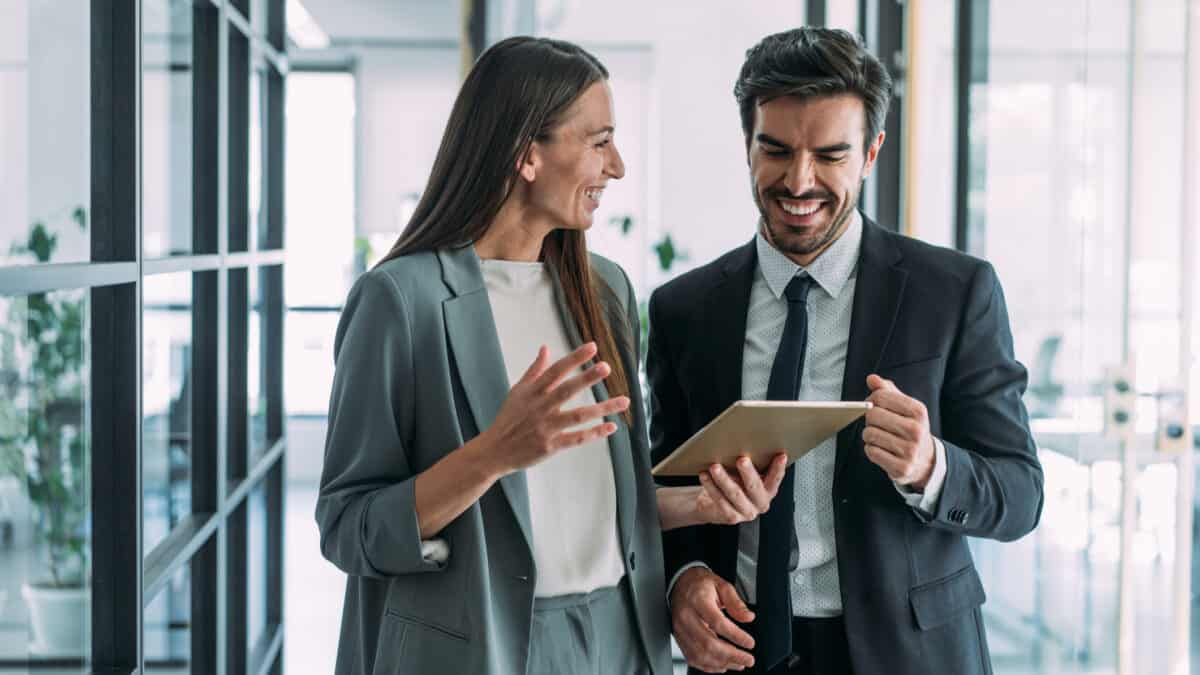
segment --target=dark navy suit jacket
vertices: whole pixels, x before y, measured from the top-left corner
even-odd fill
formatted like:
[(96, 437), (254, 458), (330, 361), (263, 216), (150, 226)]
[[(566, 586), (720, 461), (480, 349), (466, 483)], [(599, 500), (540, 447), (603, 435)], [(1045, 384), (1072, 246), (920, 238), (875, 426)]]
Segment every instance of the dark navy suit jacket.
[[(842, 605), (855, 675), (986, 674), (991, 668), (980, 610), (986, 596), (968, 548), (967, 536), (1010, 541), (1029, 533), (1039, 521), (1043, 499), (1043, 477), (1022, 400), (1027, 372), (1015, 359), (1005, 301), (994, 268), (983, 261), (887, 231), (865, 219), (843, 386), (843, 400), (864, 400), (869, 394), (865, 377), (876, 372), (927, 405), (932, 433), (945, 443), (947, 474), (936, 512), (926, 516), (907, 506), (886, 474), (864, 455), (861, 421), (840, 432), (832, 490)], [(754, 241), (659, 288), (651, 297), (647, 371), (651, 390), (651, 453), (656, 463), (740, 397), (743, 347), (749, 295), (756, 268)], [(728, 581), (736, 578), (737, 526), (704, 525), (664, 533), (666, 579), (688, 562), (702, 561)]]

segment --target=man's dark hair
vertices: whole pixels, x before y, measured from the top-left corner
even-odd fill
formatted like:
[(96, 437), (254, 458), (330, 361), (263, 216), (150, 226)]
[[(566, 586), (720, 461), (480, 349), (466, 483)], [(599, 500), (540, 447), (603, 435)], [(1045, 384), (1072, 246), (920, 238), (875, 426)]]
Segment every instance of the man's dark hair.
[(858, 37), (844, 30), (815, 27), (803, 27), (767, 36), (749, 50), (734, 88), (748, 147), (753, 132), (756, 106), (781, 96), (793, 96), (804, 98), (850, 93), (856, 95), (863, 101), (866, 117), (863, 153), (883, 128), (892, 92), (892, 81), (882, 63), (868, 51)]

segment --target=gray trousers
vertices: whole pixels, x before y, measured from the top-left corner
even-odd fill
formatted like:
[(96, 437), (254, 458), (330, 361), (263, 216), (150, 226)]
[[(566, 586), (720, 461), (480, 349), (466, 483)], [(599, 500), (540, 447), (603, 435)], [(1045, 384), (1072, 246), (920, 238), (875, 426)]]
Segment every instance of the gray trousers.
[(624, 577), (618, 586), (598, 589), (589, 593), (535, 599), (527, 675), (643, 675), (649, 671), (636, 629), (635, 617), (627, 581)]

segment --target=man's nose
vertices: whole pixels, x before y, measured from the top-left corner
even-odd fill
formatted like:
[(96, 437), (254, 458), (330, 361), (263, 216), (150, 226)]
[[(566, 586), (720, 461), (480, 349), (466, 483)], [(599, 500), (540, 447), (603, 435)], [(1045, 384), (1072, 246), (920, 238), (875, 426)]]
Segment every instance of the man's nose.
[(797, 157), (789, 166), (783, 181), (784, 186), (792, 196), (798, 197), (815, 186), (815, 173), (813, 165), (809, 159), (802, 157)]

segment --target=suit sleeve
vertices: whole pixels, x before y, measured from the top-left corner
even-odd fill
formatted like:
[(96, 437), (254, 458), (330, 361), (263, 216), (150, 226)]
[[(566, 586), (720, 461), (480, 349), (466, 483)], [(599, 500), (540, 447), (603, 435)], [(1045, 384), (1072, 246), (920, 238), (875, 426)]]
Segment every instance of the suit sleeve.
[(330, 403), (325, 455), (316, 510), (322, 555), (347, 574), (377, 578), (440, 570), (445, 564), (423, 555), (415, 502), (415, 475), (403, 440), (412, 437), (414, 384), (412, 344), (407, 306), (392, 279), (382, 272), (370, 272), (363, 276), (351, 291), (339, 323), (335, 345), (335, 371)]
[(1043, 502), (1043, 475), (1022, 398), (1028, 380), (1025, 368), (1015, 359), (1011, 331), (1003, 293), (992, 265), (984, 264), (974, 276), (957, 341), (950, 355), (940, 404), (947, 473), (937, 507), (927, 522), (931, 525), (966, 535), (1010, 541), (1029, 533), (1039, 521)]
[[(670, 348), (669, 333), (678, 331), (682, 327), (670, 325), (663, 315), (661, 296), (656, 293), (651, 295), (648, 312), (649, 328), (646, 368), (649, 390), (651, 456), (654, 464), (663, 460), (690, 436), (687, 419), (687, 402), (679, 383), (672, 357), (676, 351)], [(663, 532), (663, 545), (666, 579), (673, 579), (678, 571), (689, 564), (699, 562), (715, 568), (716, 562), (706, 558), (705, 531), (714, 525), (696, 525)], [(694, 477), (661, 477), (656, 480), (663, 486), (694, 485), (699, 481)]]

